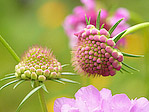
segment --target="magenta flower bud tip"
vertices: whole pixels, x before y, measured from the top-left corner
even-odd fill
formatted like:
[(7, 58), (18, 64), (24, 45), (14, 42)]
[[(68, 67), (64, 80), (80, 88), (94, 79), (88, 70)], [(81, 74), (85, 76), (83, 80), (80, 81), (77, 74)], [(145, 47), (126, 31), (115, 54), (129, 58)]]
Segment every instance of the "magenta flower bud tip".
[(82, 35), (83, 39), (84, 38), (86, 37), (86, 33), (84, 32)]
[(97, 59), (97, 57), (95, 57), (94, 56), (93, 61), (96, 61)]
[(97, 44), (99, 47), (100, 43), (101, 42), (96, 42), (96, 46)]
[[(99, 41), (100, 36), (99, 35), (95, 35), (94, 38), (95, 41)], [(95, 43), (95, 45), (96, 45), (96, 44)]]
[(104, 35), (108, 37), (110, 36), (109, 32), (105, 29), (100, 29), (100, 35)]
[(99, 40), (102, 42), (106, 42), (107, 39), (106, 38), (104, 35), (101, 35)]
[(108, 58), (110, 57), (110, 54), (109, 53), (105, 53), (105, 57)]
[(109, 66), (108, 67), (109, 70), (113, 70), (113, 66), (111, 65)]
[(89, 40), (93, 40), (94, 37), (91, 35), (89, 35)]
[(120, 71), (120, 70), (122, 66), (123, 65), (118, 65), (116, 69), (116, 70)]
[(115, 42), (111, 39), (108, 39), (107, 42), (108, 45), (112, 47), (115, 46)]
[(87, 29), (94, 28), (94, 26), (92, 25), (87, 25)]
[(118, 58), (118, 54), (115, 50), (113, 53), (112, 51), (112, 55), (116, 60)]
[(100, 44), (101, 48), (104, 48), (102, 49), (106, 48), (106, 44), (102, 43)]
[(88, 37), (91, 33), (90, 30), (86, 30), (86, 34)]
[(115, 60), (113, 59), (115, 58), (111, 57), (109, 58), (109, 62), (113, 63), (112, 62)]
[(101, 63), (101, 61), (98, 57), (97, 62), (97, 63)]
[(112, 76), (116, 74), (116, 72), (113, 68), (113, 70), (110, 70), (110, 75)]
[(101, 49), (101, 53), (104, 54), (105, 54), (105, 49)]
[(117, 68), (118, 66), (118, 61), (116, 59), (112, 64), (114, 68)]
[(91, 33), (94, 35), (98, 34), (98, 30), (96, 29), (92, 29)]
[(123, 55), (119, 55), (118, 60), (120, 62), (124, 61), (123, 60)]
[(112, 49), (110, 46), (107, 46), (105, 49), (107, 52), (111, 54), (113, 50)]

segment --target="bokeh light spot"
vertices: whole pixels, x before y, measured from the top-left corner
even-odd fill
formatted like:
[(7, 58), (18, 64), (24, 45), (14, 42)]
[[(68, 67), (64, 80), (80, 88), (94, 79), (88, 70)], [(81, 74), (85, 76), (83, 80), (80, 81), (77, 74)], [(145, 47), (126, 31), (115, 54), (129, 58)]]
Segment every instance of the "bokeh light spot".
[(67, 13), (66, 7), (63, 3), (57, 2), (47, 2), (41, 6), (38, 11), (38, 17), (40, 22), (43, 26), (52, 28), (56, 28), (62, 25), (62, 23), (64, 20), (66, 13), (67, 15), (66, 11)]

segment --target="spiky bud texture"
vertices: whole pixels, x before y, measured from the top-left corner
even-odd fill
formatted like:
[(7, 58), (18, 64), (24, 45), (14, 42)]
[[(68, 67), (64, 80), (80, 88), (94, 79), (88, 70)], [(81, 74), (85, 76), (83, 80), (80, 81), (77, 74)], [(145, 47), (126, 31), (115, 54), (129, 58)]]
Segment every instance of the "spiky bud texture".
[(47, 80), (51, 78), (55, 78), (60, 76), (60, 73), (62, 69), (61, 64), (56, 60), (51, 51), (46, 48), (38, 47), (36, 47), (38, 46), (30, 48), (27, 52), (26, 52), (22, 58), (21, 62), (17, 65), (15, 67), (15, 75), (17, 78), (24, 79), (29, 79), (34, 80), (43, 81)]
[(74, 34), (78, 37), (78, 44), (74, 51), (73, 52), (73, 65), (75, 66), (75, 70), (76, 70), (80, 73), (82, 73), (89, 76), (94, 76), (98, 75), (107, 76), (111, 75), (112, 76), (116, 74), (117, 73), (115, 72), (120, 70), (122, 66), (123, 56), (121, 52), (114, 48), (115, 44), (115, 42), (110, 38), (109, 32), (105, 29), (99, 29), (101, 30), (96, 29), (93, 25), (86, 25), (88, 26), (78, 33)]

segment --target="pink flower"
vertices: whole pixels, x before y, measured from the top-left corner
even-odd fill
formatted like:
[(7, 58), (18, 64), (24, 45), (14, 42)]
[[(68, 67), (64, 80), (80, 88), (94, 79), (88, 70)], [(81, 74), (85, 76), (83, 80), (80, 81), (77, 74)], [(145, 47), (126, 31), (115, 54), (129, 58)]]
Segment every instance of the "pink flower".
[(113, 96), (112, 95), (110, 90), (104, 88), (100, 91), (97, 90), (94, 86), (90, 85), (86, 87), (83, 87), (77, 91), (77, 92), (75, 95), (75, 99), (63, 98), (65, 97), (56, 99), (55, 103), (54, 104), (54, 112), (148, 112), (149, 108), (149, 102), (146, 98), (142, 98), (144, 97), (138, 99), (130, 100), (126, 94), (117, 94)]
[[(79, 32), (78, 31), (86, 26), (85, 15), (86, 14), (89, 20), (89, 17), (91, 17), (91, 24), (94, 25), (95, 25), (98, 12), (96, 9), (95, 0), (81, 0), (81, 2), (85, 5), (83, 6), (79, 6), (75, 7), (72, 14), (66, 17), (66, 18), (63, 25), (65, 31), (70, 40), (70, 44), (71, 48), (75, 46), (77, 42), (77, 38), (74, 35), (75, 32)], [(108, 12), (104, 9), (102, 9), (101, 14), (101, 25), (104, 24), (105, 24), (104, 28), (107, 30), (109, 30), (110, 27), (117, 22), (118, 19), (125, 18), (122, 23), (118, 25), (117, 29), (113, 32), (112, 36), (124, 30), (129, 26), (126, 22), (129, 18), (129, 13), (126, 9), (122, 8), (119, 8), (111, 19), (107, 19), (108, 17)], [(124, 43), (124, 39), (123, 39), (121, 44), (123, 45)]]

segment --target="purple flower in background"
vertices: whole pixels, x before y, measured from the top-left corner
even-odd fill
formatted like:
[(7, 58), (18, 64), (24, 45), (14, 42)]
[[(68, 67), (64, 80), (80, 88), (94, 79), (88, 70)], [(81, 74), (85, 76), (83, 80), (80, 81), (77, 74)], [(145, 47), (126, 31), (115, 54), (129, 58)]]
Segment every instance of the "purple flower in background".
[(112, 95), (110, 90), (104, 88), (100, 91), (97, 90), (94, 86), (90, 85), (86, 87), (83, 87), (77, 91), (77, 92), (75, 95), (75, 99), (65, 98), (66, 97), (56, 99), (55, 103), (54, 104), (54, 112), (148, 112), (149, 108), (149, 101), (145, 98), (143, 97), (138, 99), (130, 100), (126, 94), (117, 94), (113, 96)]
[[(85, 5), (83, 6), (79, 6), (75, 7), (72, 14), (66, 17), (66, 18), (63, 25), (65, 31), (70, 40), (70, 44), (71, 48), (75, 46), (77, 42), (77, 38), (74, 35), (75, 32), (79, 32), (78, 31), (86, 26), (85, 15), (86, 14), (88, 18), (91, 18), (90, 24), (95, 25), (97, 16), (98, 15), (98, 11), (96, 9), (95, 0), (81, 0), (81, 2)], [(117, 29), (113, 32), (112, 36), (124, 30), (129, 26), (126, 22), (129, 18), (129, 12), (124, 8), (119, 8), (113, 16), (109, 19), (107, 19), (108, 17), (108, 12), (104, 9), (102, 9), (101, 14), (101, 25), (104, 24), (105, 24), (104, 28), (107, 30), (109, 30), (110, 27), (118, 21), (116, 20), (122, 19), (120, 18), (125, 18), (122, 23), (118, 25)], [(120, 44), (124, 45), (125, 42), (123, 38), (121, 41), (120, 39)]]

